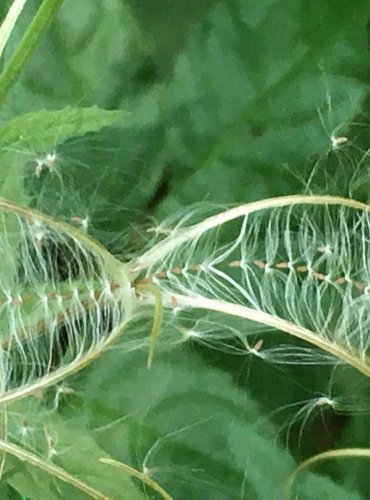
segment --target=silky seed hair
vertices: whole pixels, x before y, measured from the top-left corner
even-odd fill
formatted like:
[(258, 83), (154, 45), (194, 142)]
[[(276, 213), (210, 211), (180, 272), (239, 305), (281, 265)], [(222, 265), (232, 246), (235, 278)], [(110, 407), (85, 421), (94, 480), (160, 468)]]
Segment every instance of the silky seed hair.
[(168, 298), (168, 305), (175, 303), (177, 307), (192, 307), (207, 308), (252, 319), (291, 333), (320, 347), (370, 375), (368, 364), (368, 353), (370, 345), (369, 325), (370, 287), (370, 218), (367, 206), (354, 201), (327, 196), (295, 196), (262, 201), (231, 209), (189, 227), (179, 228), (135, 261), (132, 268), (138, 272), (146, 267), (146, 277), (153, 280)]
[[(85, 366), (111, 344), (132, 317), (138, 303), (148, 303), (148, 296), (162, 296), (164, 305), (170, 310), (185, 308), (198, 308), (241, 317), (258, 322), (269, 328), (277, 328), (305, 340), (369, 375), (367, 355), (370, 341), (367, 314), (369, 298), (369, 215), (367, 206), (350, 200), (328, 197), (299, 196), (266, 200), (234, 208), (212, 216), (190, 226), (177, 224), (175, 232), (167, 231), (164, 238), (142, 255), (123, 265), (83, 231), (34, 211), (0, 199), (1, 229), (3, 236), (0, 245), (5, 270), (0, 277), (0, 321), (2, 328), (0, 351), (0, 403), (21, 398), (55, 383)], [(245, 343), (247, 351), (271, 362), (273, 350), (268, 354), (258, 340)], [(157, 318), (151, 340), (150, 363), (152, 359), (154, 343), (159, 331)], [(314, 351), (301, 349), (298, 357), (310, 356), (309, 364), (313, 363)], [(154, 315), (162, 314), (157, 306)]]
[(18, 399), (53, 384), (87, 364), (113, 341), (133, 314), (135, 298), (126, 267), (82, 231), (37, 212), (0, 199), (0, 257), (3, 262), (3, 271), (0, 277), (0, 402)]

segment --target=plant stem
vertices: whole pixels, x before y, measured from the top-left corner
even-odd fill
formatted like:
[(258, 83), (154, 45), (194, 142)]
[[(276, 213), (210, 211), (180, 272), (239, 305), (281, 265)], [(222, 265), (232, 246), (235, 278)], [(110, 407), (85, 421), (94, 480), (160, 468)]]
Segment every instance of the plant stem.
[(288, 195), (279, 197), (264, 199), (249, 203), (237, 206), (219, 213), (191, 226), (182, 229), (182, 230), (170, 235), (152, 247), (136, 259), (130, 262), (129, 266), (134, 277), (138, 275), (141, 271), (149, 268), (159, 262), (163, 262), (166, 256), (180, 246), (190, 240), (195, 240), (208, 231), (216, 227), (220, 227), (231, 220), (264, 210), (301, 205), (315, 206), (319, 205), (326, 206), (336, 205), (364, 211), (370, 213), (370, 205), (350, 199), (336, 196), (326, 195)]
[(11, 87), (19, 75), (27, 59), (31, 56), (39, 41), (50, 24), (56, 13), (63, 1), (64, 0), (44, 0), (30, 25), (23, 36), (9, 63), (5, 68), (0, 77), (0, 105), (3, 103)]
[(250, 320), (255, 322), (287, 333), (295, 337), (305, 341), (325, 351), (348, 364), (370, 378), (370, 365), (356, 353), (354, 349), (347, 350), (333, 341), (310, 330), (302, 326), (262, 311), (238, 304), (223, 301), (195, 295), (189, 296), (167, 293), (162, 292), (163, 302), (166, 307), (173, 307), (171, 303), (175, 302), (179, 307), (183, 308), (202, 309), (206, 311), (213, 311)]
[(25, 449), (18, 446), (13, 443), (8, 442), (0, 438), (0, 450), (10, 454), (18, 458), (20, 461), (28, 463), (59, 479), (64, 482), (73, 486), (90, 497), (99, 500), (110, 500), (109, 497), (89, 485), (75, 476), (74, 476), (58, 466), (41, 458)]
[(27, 1), (28, 0), (15, 0), (9, 9), (9, 10), (0, 28), (0, 59), (4, 53), (3, 52), (11, 34), (18, 19)]
[(150, 338), (149, 351), (147, 363), (147, 368), (150, 369), (151, 368), (154, 352), (154, 347), (156, 339), (159, 335), (162, 322), (163, 318), (163, 306), (161, 290), (155, 285), (151, 283), (146, 283), (140, 284), (140, 283), (135, 286), (136, 291), (140, 293), (142, 292), (151, 294), (155, 300), (155, 306), (153, 323)]
[(329, 459), (348, 458), (370, 458), (370, 448), (344, 448), (342, 449), (330, 450), (316, 455), (306, 460), (299, 465), (293, 472), (290, 476), (287, 483), (286, 488), (286, 494), (287, 500), (294, 499), (292, 488), (293, 490), (293, 484), (297, 478), (300, 473), (308, 467), (321, 461)]
[(164, 500), (173, 500), (173, 498), (157, 483), (146, 474), (139, 471), (126, 464), (117, 461), (113, 459), (107, 458), (101, 458), (100, 460), (101, 462), (121, 469), (130, 475), (139, 479), (144, 483), (151, 487), (155, 491), (161, 495)]

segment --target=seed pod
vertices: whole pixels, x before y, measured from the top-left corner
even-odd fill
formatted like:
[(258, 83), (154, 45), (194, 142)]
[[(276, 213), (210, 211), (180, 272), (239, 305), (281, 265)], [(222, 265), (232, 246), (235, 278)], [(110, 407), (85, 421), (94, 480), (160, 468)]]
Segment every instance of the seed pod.
[(0, 199), (0, 322), (1, 329), (0, 342), (0, 403), (20, 398), (51, 385), (85, 366), (112, 342), (132, 316), (135, 306), (135, 298), (126, 266), (116, 259), (105, 249), (79, 229), (30, 209), (19, 206), (4, 199)]

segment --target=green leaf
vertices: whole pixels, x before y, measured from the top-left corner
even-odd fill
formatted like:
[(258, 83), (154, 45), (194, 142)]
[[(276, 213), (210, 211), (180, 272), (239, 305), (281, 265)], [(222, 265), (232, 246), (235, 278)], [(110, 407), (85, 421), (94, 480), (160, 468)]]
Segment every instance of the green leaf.
[[(271, 441), (264, 436), (257, 433), (251, 433), (245, 426), (236, 425), (231, 428), (229, 436), (229, 445), (234, 454), (236, 465), (243, 470), (246, 476), (255, 478), (253, 484), (256, 498), (262, 499), (275, 498), (287, 498), (285, 494), (286, 488), (286, 479), (292, 471), (292, 459), (287, 452), (277, 451), (271, 445)], [(353, 491), (336, 484), (328, 479), (311, 473), (297, 480), (296, 488), (300, 499), (304, 500), (320, 498), (327, 500), (334, 498), (341, 500), (358, 500), (362, 497)]]
[(0, 494), (2, 499), (7, 500), (22, 500), (22, 497), (7, 483), (3, 481), (2, 482), (0, 486)]
[[(103, 457), (107, 457), (107, 452), (97, 445), (88, 427), (88, 423), (85, 417), (76, 413), (73, 418), (67, 420), (62, 418), (50, 408), (40, 398), (33, 398), (11, 406), (10, 440), (20, 441), (18, 445), (30, 449), (39, 456), (50, 463), (61, 467), (66, 471), (112, 499), (133, 500), (140, 500), (144, 498), (138, 489), (134, 486), (130, 477), (115, 469), (102, 464), (99, 460)], [(8, 455), (5, 474), (9, 484), (25, 498), (37, 500), (41, 498), (59, 499), (63, 498), (86, 499), (86, 495), (75, 488), (47, 474), (25, 461), (21, 463), (16, 459)]]
[[(39, 161), (48, 162), (41, 155), (53, 154), (57, 146), (72, 137), (80, 137), (90, 132), (96, 132), (107, 126), (122, 123), (127, 115), (119, 111), (108, 111), (97, 108), (68, 108), (62, 110), (54, 111), (41, 110), (23, 115), (4, 123), (0, 124), (0, 145), (1, 149), (0, 158), (1, 162), (0, 175), (0, 194), (26, 206), (28, 201), (24, 181), (27, 162), (34, 162), (35, 169)], [(48, 168), (52, 171), (52, 164)]]
[(53, 111), (42, 110), (30, 113), (20, 116), (0, 125), (0, 144), (2, 148), (31, 148), (35, 151), (46, 152), (57, 145), (72, 137), (80, 137), (90, 132), (95, 132), (100, 130), (104, 127), (118, 124), (124, 122), (128, 115), (120, 111), (109, 111), (101, 109), (97, 107), (87, 108), (72, 108), (68, 107), (61, 110)]
[[(127, 0), (136, 19), (140, 26), (142, 31), (151, 42), (152, 56), (159, 73), (166, 76), (172, 71), (173, 63), (178, 53), (182, 50), (187, 38), (188, 33), (192, 26), (206, 15), (210, 8), (217, 4), (218, 0), (203, 0), (200, 2), (197, 0), (188, 0), (185, 2), (173, 2), (170, 0), (158, 0), (154, 1), (142, 0)], [(166, 15), (162, 14), (166, 11)]]
[[(130, 353), (130, 357), (123, 360), (119, 348), (97, 362), (79, 381), (72, 385), (73, 389), (84, 398), (92, 426), (96, 428), (96, 440), (113, 458), (133, 466), (138, 470), (149, 469), (152, 476), (165, 490), (177, 500), (210, 498), (219, 500), (232, 498), (285, 499), (284, 490), (287, 478), (295, 465), (289, 453), (279, 448), (276, 431), (267, 418), (263, 416), (263, 411), (247, 392), (236, 389), (227, 374), (209, 366), (193, 352), (184, 349), (156, 356), (152, 370), (146, 370), (145, 355)], [(334, 492), (342, 499), (360, 498), (345, 491), (328, 479), (322, 479), (310, 474), (302, 498), (311, 499), (317, 498), (319, 490), (322, 498), (328, 498)], [(71, 412), (65, 407), (63, 414), (67, 417)]]
[(302, 177), (305, 166), (313, 155), (327, 155), (332, 147), (331, 136), (344, 136), (349, 123), (358, 112), (368, 89), (367, 77), (368, 59), (365, 23), (368, 13), (368, 2), (362, 0), (356, 3), (356, 12), (348, 3), (327, 1), (325, 5), (312, 3), (308, 6), (293, 0), (263, 0), (257, 3), (235, 0), (219, 3), (204, 21), (193, 30), (185, 51), (178, 56), (173, 80), (160, 96), (167, 113), (167, 147), (160, 155), (164, 163), (171, 164), (174, 177), (172, 195), (160, 212), (166, 214), (183, 205), (207, 198), (215, 202), (236, 202), (296, 191), (298, 185), (288, 171)]
[[(2, 111), (4, 117), (9, 117), (31, 110), (58, 108), (73, 103), (86, 106), (98, 104), (106, 108), (134, 109), (135, 113), (126, 124), (125, 130), (110, 130), (97, 137), (84, 137), (83, 148), (80, 140), (58, 146), (58, 175), (35, 179), (27, 185), (32, 188), (33, 200), (39, 208), (57, 216), (70, 217), (88, 215), (95, 235), (105, 242), (117, 239), (116, 235), (138, 219), (151, 201), (164, 170), (162, 164), (154, 165), (152, 161), (163, 143), (163, 128), (159, 121), (158, 103), (153, 99), (153, 106), (146, 105), (139, 110), (136, 106), (136, 96), (141, 96), (157, 78), (156, 68), (151, 57), (153, 43), (146, 40), (146, 34), (140, 30), (126, 2), (119, 0), (66, 0), (59, 12), (45, 39), (41, 42), (35, 55), (29, 63)], [(37, 0), (29, 0), (10, 42), (8, 57), (12, 53), (36, 10)], [(31, 153), (27, 156), (33, 162), (35, 146), (26, 144), (22, 148)], [(27, 152), (20, 157), (21, 169)], [(123, 251), (121, 241), (119, 251)]]
[[(62, 110), (54, 111), (41, 110), (23, 115), (4, 123), (0, 124), (0, 195), (26, 206), (30, 203), (30, 192), (26, 184), (27, 167), (33, 164), (32, 176), (40, 175), (41, 171), (37, 174), (37, 165), (53, 171), (54, 152), (57, 146), (69, 139), (83, 136), (89, 132), (96, 132), (104, 127), (124, 122), (127, 115), (120, 111), (107, 111), (95, 107), (91, 108), (66, 108)], [(11, 215), (6, 215), (4, 222), (4, 229), (16, 253), (19, 246), (19, 225), (16, 218)], [(17, 270), (17, 261), (13, 255), (2, 255), (2, 276), (5, 281), (5, 273), (10, 284)], [(51, 155), (49, 166), (47, 159), (47, 154)]]
[[(4, 112), (12, 116), (45, 107), (49, 109), (63, 107), (71, 104), (89, 106), (96, 104), (102, 107), (114, 108), (121, 97), (139, 90), (137, 74), (146, 62), (150, 53), (148, 44), (136, 24), (126, 3), (120, 0), (65, 0), (53, 24), (39, 46), (34, 56), (27, 65), (20, 81), (9, 98)], [(28, 0), (27, 8), (14, 33), (8, 53), (13, 51), (35, 12), (38, 5), (38, 0)]]

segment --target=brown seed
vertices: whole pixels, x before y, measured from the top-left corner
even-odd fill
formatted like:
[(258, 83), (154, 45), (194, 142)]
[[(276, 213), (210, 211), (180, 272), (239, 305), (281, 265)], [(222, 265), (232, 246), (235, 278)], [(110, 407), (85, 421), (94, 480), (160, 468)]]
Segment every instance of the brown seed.
[(235, 260), (228, 263), (229, 267), (236, 268), (236, 267), (240, 267), (241, 265), (241, 261), (239, 260)]
[(260, 260), (255, 260), (253, 263), (258, 267), (261, 269), (265, 269), (266, 267), (266, 263)]

